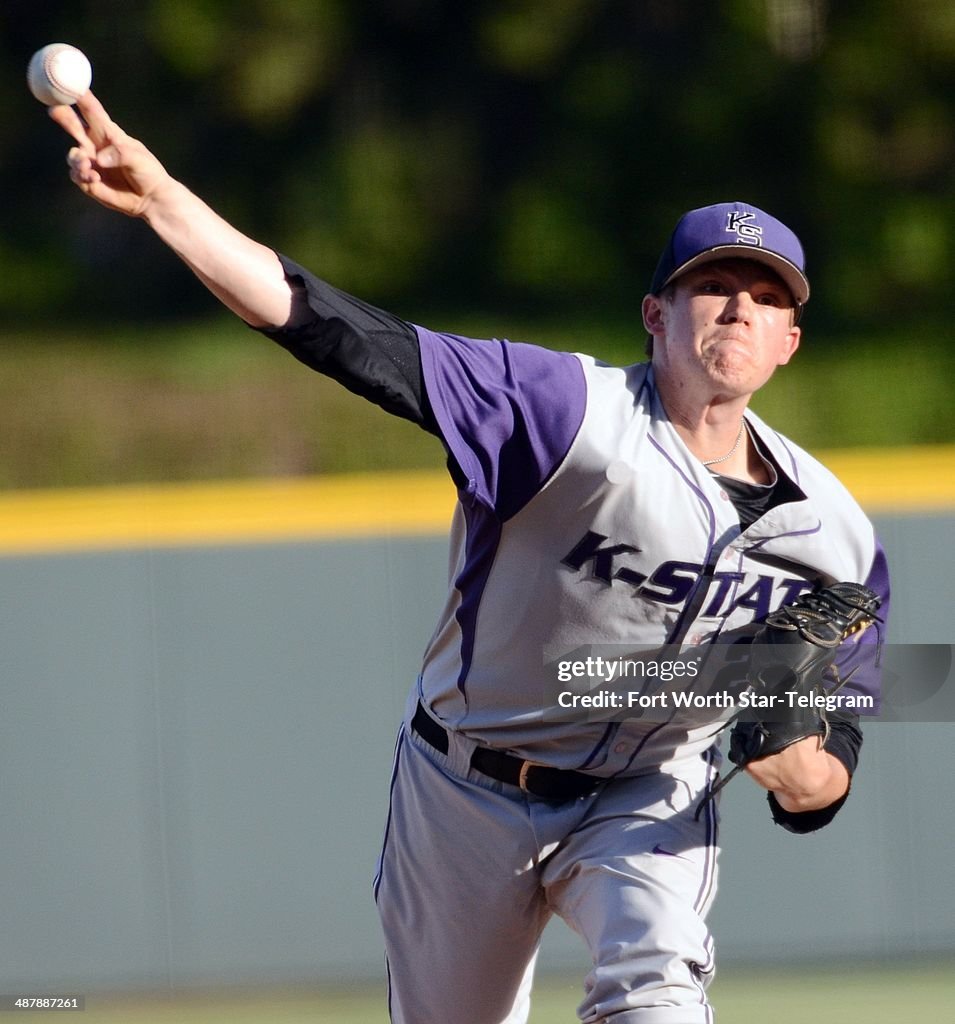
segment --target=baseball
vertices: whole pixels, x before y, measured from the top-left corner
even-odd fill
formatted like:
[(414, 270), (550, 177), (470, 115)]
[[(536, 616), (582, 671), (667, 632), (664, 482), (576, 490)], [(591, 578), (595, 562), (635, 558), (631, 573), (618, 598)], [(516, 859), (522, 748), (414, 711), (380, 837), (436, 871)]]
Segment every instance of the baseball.
[(36, 99), (48, 106), (63, 104), (72, 104), (89, 89), (92, 77), (92, 70), (90, 62), (84, 53), (74, 46), (64, 43), (52, 43), (37, 51), (30, 60), (27, 73), (28, 86)]

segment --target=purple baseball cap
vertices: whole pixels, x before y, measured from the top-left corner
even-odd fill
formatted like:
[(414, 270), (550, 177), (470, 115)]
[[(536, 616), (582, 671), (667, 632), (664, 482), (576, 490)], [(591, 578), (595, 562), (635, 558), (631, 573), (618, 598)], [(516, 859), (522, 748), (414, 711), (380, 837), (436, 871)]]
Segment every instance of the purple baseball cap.
[(797, 313), (808, 300), (810, 289), (805, 273), (803, 248), (797, 236), (780, 221), (754, 206), (743, 202), (728, 202), (689, 211), (679, 220), (661, 256), (651, 283), (650, 292), (657, 295), (671, 282), (692, 268), (715, 260), (735, 258), (749, 258), (765, 264), (775, 271), (790, 289), (796, 303)]

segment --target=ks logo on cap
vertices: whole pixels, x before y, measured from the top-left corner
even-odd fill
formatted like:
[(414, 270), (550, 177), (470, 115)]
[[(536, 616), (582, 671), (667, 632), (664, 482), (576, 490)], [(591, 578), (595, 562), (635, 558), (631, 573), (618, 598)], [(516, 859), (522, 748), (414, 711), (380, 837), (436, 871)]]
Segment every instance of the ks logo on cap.
[(726, 232), (737, 234), (738, 242), (749, 245), (762, 246), (763, 229), (756, 224), (756, 214), (752, 212), (746, 212), (735, 210), (727, 214)]

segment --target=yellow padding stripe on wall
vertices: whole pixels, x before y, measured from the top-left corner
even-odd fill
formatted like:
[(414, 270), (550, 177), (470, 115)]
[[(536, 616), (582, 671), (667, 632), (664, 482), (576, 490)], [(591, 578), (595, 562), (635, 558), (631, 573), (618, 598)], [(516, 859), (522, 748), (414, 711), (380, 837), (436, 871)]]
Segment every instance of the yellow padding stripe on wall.
[(868, 513), (898, 512), (903, 513), (955, 511), (955, 445), (837, 450), (814, 453), (845, 485)]
[(349, 537), (439, 535), (448, 531), (455, 499), (454, 487), (444, 471), (345, 475), (323, 478), (269, 480), (13, 492), (0, 498), (0, 554), (251, 543)]
[[(454, 490), (444, 470), (347, 475), (301, 479), (10, 492), (0, 497), (0, 554), (26, 554), (48, 552), (252, 543), (382, 536), (445, 535), (454, 506)], [(955, 511), (955, 445), (931, 447), (823, 452), (818, 457), (840, 477), (867, 511), (901, 513)]]

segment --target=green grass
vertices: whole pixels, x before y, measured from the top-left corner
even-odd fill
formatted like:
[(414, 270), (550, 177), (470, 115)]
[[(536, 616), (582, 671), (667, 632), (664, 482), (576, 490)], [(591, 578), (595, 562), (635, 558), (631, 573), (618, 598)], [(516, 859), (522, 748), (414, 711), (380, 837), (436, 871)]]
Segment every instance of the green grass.
[[(301, 475), (441, 466), (444, 458), (438, 442), (409, 423), (390, 417), (300, 363), (235, 320), (218, 318), (207, 322), (165, 327), (61, 328), (41, 333), (0, 331), (0, 489)], [(955, 441), (955, 408), (950, 393), (955, 374), (955, 344), (946, 334), (923, 329), (864, 339), (808, 337), (793, 363), (781, 370), (754, 402), (754, 409), (807, 449), (937, 443)], [(573, 323), (521, 323), (502, 318), (435, 318), (434, 326), (485, 337), (506, 325), (511, 339), (535, 341), (559, 349), (585, 351), (614, 364), (642, 359), (643, 333), (630, 323), (600, 321), (596, 316)]]
[[(955, 1009), (955, 976), (950, 963), (936, 962), (895, 966), (883, 964), (845, 962), (841, 965), (785, 970), (763, 967), (729, 966), (718, 975), (711, 992), (718, 1020), (727, 1024), (833, 1024), (891, 1024), (951, 1020)], [(171, 998), (88, 998), (81, 1024), (243, 1024), (388, 1024), (383, 989), (367, 990), (329, 990), (323, 993), (289, 992), (256, 992)], [(530, 1024), (573, 1024), (580, 995), (579, 982), (557, 978), (543, 978), (536, 985)], [(468, 1024), (464, 1007), (458, 1024)]]
[(894, 1024), (947, 1020), (955, 1016), (955, 976), (951, 964), (915, 965), (896, 967), (884, 965), (862, 965), (850, 962), (823, 969), (796, 971), (771, 970), (757, 967), (750, 970), (728, 969), (715, 980), (711, 995), (717, 1010), (717, 1019), (736, 1024), (807, 1024)]

